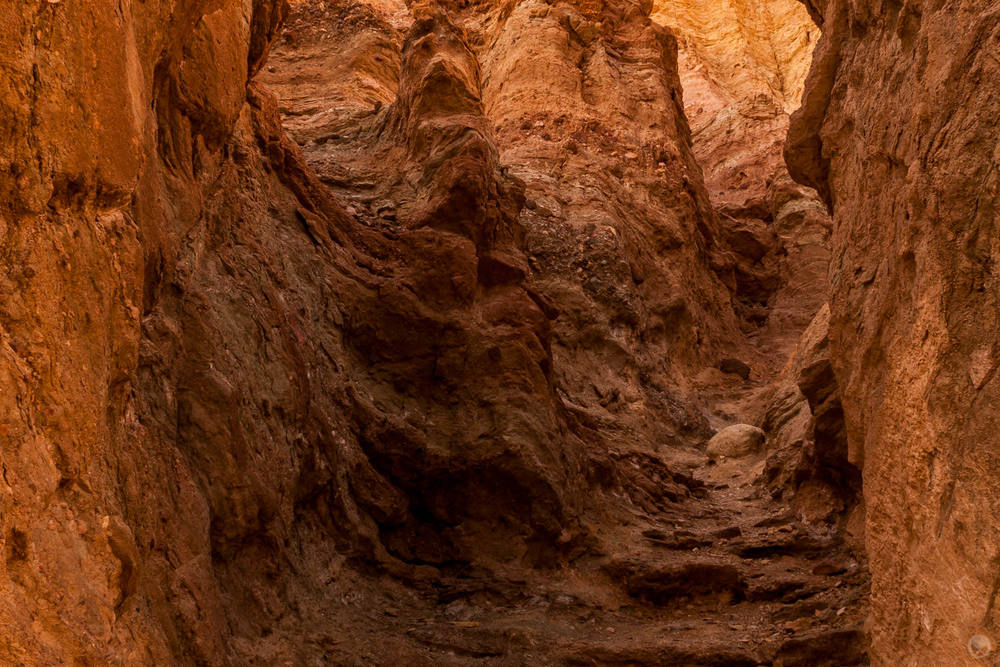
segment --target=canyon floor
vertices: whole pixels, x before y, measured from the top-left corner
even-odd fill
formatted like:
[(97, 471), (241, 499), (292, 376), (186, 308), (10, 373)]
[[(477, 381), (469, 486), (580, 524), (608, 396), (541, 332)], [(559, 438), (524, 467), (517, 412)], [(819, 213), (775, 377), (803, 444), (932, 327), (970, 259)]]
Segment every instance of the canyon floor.
[(330, 587), (338, 592), (323, 597), (343, 601), (324, 610), (314, 625), (289, 629), (323, 654), (316, 664), (499, 665), (605, 665), (843, 667), (868, 664), (865, 631), (869, 577), (864, 559), (846, 546), (836, 526), (806, 521), (784, 502), (773, 500), (761, 481), (763, 454), (712, 462), (694, 447), (673, 462), (691, 473), (692, 497), (661, 513), (637, 512), (619, 524), (593, 527), (604, 554), (583, 556), (552, 572), (516, 570), (509, 578), (459, 569), (424, 587), (403, 586), (388, 577), (377, 583), (349, 576)]

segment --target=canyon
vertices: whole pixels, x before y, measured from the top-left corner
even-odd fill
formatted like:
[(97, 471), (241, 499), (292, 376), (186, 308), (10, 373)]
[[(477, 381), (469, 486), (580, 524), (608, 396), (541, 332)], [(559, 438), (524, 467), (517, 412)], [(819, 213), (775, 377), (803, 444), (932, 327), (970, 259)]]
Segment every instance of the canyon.
[(1000, 632), (996, 409), (996, 101), (1000, 12), (983, 0), (499, 0), (42, 0), (0, 6), (0, 535), (0, 663), (29, 665), (278, 664), (958, 665), (987, 663)]

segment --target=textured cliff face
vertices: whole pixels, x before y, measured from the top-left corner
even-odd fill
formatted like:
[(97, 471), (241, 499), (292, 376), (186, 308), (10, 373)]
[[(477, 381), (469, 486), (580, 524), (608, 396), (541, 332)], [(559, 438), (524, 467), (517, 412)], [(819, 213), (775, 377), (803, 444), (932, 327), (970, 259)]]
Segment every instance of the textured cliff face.
[(814, 192), (794, 185), (785, 168), (782, 152), (790, 112), (798, 107), (804, 78), (818, 33), (807, 12), (797, 0), (748, 0), (713, 2), (689, 2), (682, 0), (657, 0), (651, 18), (669, 27), (678, 37), (680, 78), (684, 92), (685, 111), (691, 125), (694, 155), (703, 169), (709, 197), (720, 214), (720, 246), (724, 249), (718, 267), (731, 291), (745, 331), (764, 354), (757, 364), (765, 376), (777, 371), (796, 345), (797, 337), (826, 300), (829, 218)]
[(977, 664), (966, 651), (966, 643), (976, 631), (997, 634), (998, 529), (997, 444), (996, 305), (997, 144), (997, 47), (1000, 23), (994, 2), (922, 2), (850, 3), (833, 0), (811, 5), (824, 30), (807, 85), (802, 112), (794, 118), (787, 154), (795, 177), (818, 188), (833, 206), (835, 222), (830, 335), (831, 357), (841, 390), (851, 459), (863, 468), (864, 492), (868, 506), (867, 543), (872, 569), (872, 647), (875, 664)]
[[(389, 79), (372, 79), (352, 100), (383, 102), (369, 125), (354, 130), (373, 186), (351, 182), (356, 191), (380, 200), (372, 207), (338, 205), (284, 135), (271, 97), (247, 83), (262, 59), (284, 7), (265, 3), (211, 10), (198, 4), (163, 2), (121, 16), (96, 5), (54, 4), (5, 10), (3, 139), (5, 251), (4, 343), (7, 350), (5, 500), (5, 660), (167, 661), (266, 658), (297, 644), (302, 658), (320, 654), (334, 629), (318, 620), (322, 604), (353, 588), (340, 568), (353, 556), (409, 580), (440, 576), (434, 566), (465, 562), (546, 565), (578, 547), (586, 484), (615, 490), (627, 478), (627, 494), (655, 506), (695, 485), (657, 463), (650, 415), (621, 423), (646, 437), (613, 451), (605, 445), (600, 419), (557, 398), (557, 381), (582, 394), (595, 388), (554, 372), (552, 287), (525, 285), (524, 184), (505, 172), (487, 115), (482, 70), (466, 35), (439, 6), (411, 6), (404, 24), (387, 32)], [(608, 27), (655, 68), (652, 97), (667, 104), (649, 112), (653, 132), (634, 140), (645, 156), (674, 166), (654, 205), (672, 221), (643, 251), (676, 253), (680, 261), (663, 276), (649, 258), (636, 279), (607, 220), (585, 222), (594, 241), (573, 260), (608, 267), (605, 281), (586, 290), (578, 276), (568, 285), (582, 304), (568, 310), (577, 318), (598, 298), (614, 305), (627, 347), (646, 334), (687, 366), (708, 362), (735, 334), (726, 291), (703, 262), (713, 221), (686, 140), (668, 39), (641, 16), (604, 9)], [(601, 359), (617, 354), (620, 375), (633, 385), (579, 402), (644, 403), (650, 393), (670, 432), (699, 427), (693, 411), (641, 376), (636, 353), (592, 332), (586, 342)], [(571, 121), (585, 150), (610, 151), (614, 140), (598, 118)], [(643, 282), (665, 304), (633, 313), (627, 292)], [(694, 271), (705, 295), (681, 284)], [(546, 22), (570, 36), (563, 13)], [(99, 52), (81, 46), (99, 39), (115, 46)], [(677, 385), (668, 365), (660, 383)], [(340, 172), (318, 170), (334, 184)]]
[[(652, 17), (677, 34), (680, 48), (679, 66), (686, 112), (692, 127), (693, 150), (704, 171), (711, 200), (720, 214), (720, 244), (725, 250), (719, 272), (726, 277), (745, 331), (761, 355), (755, 363), (759, 375), (776, 379), (745, 412), (767, 432), (767, 477), (770, 489), (813, 518), (834, 515), (852, 504), (857, 494), (857, 471), (844, 459), (842, 437), (825, 438), (822, 424), (816, 437), (813, 402), (800, 387), (804, 372), (830, 356), (825, 351), (825, 324), (810, 322), (826, 303), (831, 220), (817, 193), (793, 183), (784, 165), (783, 148), (791, 111), (797, 108), (818, 30), (804, 7), (795, 0), (710, 2), (656, 1)], [(821, 373), (805, 386), (822, 385), (821, 393), (836, 396), (836, 380)], [(834, 430), (843, 422), (832, 419)]]
[[(5, 389), (0, 396), (2, 463), (0, 662), (115, 664), (330, 662), (445, 664), (516, 656), (555, 662), (817, 661), (834, 646), (861, 662), (864, 573), (831, 526), (799, 520), (751, 486), (757, 469), (747, 461), (707, 469), (698, 447), (732, 408), (714, 409), (713, 399), (744, 394), (777, 363), (782, 296), (796, 293), (786, 262), (821, 263), (825, 224), (806, 191), (770, 173), (730, 199), (709, 196), (697, 159), (722, 145), (693, 140), (683, 111), (674, 37), (648, 18), (651, 4), (600, 2), (296, 2), (279, 38), (286, 4), (269, 0), (235, 3), (161, 0), (142, 3), (53, 2), (0, 8), (0, 323)], [(777, 100), (791, 55), (735, 80), (729, 104), (741, 105), (751, 84)], [(748, 131), (746, 164), (770, 164), (777, 154)], [(712, 368), (733, 355), (753, 362), (753, 381)], [(784, 338), (793, 339), (812, 305), (795, 305)], [(593, 628), (617, 625), (632, 632), (598, 637)], [(803, 304), (817, 288), (801, 282)]]
[[(401, 108), (412, 100), (430, 111), (462, 101), (461, 122), (498, 149), (501, 173), (525, 189), (516, 229), (523, 230), (524, 265), (513, 251), (503, 261), (523, 272), (526, 288), (543, 308), (551, 326), (552, 380), (573, 434), (578, 434), (592, 467), (581, 514), (593, 537), (575, 577), (527, 575), (542, 599), (526, 600), (494, 580), (490, 597), (448, 592), (449, 605), (436, 617), (483, 628), (473, 638), (437, 624), (410, 633), (424, 644), (547, 659), (622, 662), (725, 660), (744, 665), (777, 658), (821, 664), (834, 651), (840, 665), (863, 660), (864, 568), (841, 548), (839, 530), (824, 522), (852, 501), (818, 472), (844, 453), (813, 446), (827, 422), (813, 421), (809, 400), (835, 414), (836, 399), (820, 381), (803, 394), (794, 382), (792, 404), (805, 415), (802, 438), (781, 451), (796, 460), (775, 459), (776, 467), (804, 474), (785, 485), (791, 497), (807, 481), (805, 522), (797, 510), (775, 518), (768, 494), (739, 492), (755, 480), (758, 469), (741, 462), (699, 479), (731, 496), (719, 501), (708, 498), (705, 487), (664, 470), (704, 460), (688, 447), (709, 435), (708, 424), (729, 424), (754, 386), (710, 367), (727, 355), (750, 358), (757, 378), (778, 366), (823, 300), (828, 219), (817, 196), (793, 184), (781, 167), (780, 141), (741, 115), (746, 153), (738, 155), (758, 177), (739, 195), (741, 217), (721, 221), (704, 187), (680, 103), (680, 86), (672, 36), (645, 20), (645, 8), (611, 3), (440, 3), (437, 21), (447, 21), (460, 60), (430, 55), (455, 94), (448, 97), (413, 91), (415, 54), (435, 54), (421, 10), (410, 4), (362, 2), (334, 5), (313, 0), (294, 3), (289, 25), (259, 80), (277, 92), (286, 125), (320, 178), (372, 229), (393, 230), (425, 224), (411, 204), (432, 179), (413, 176), (422, 161), (398, 150), (413, 132), (450, 131), (451, 123), (412, 124), (397, 134)], [(630, 599), (665, 609), (682, 596), (693, 601), (684, 614), (730, 612), (727, 632), (681, 619), (647, 622), (619, 610), (623, 589)], [(634, 633), (615, 641), (580, 636), (566, 617), (573, 614), (613, 625), (626, 624)], [(738, 318), (741, 280), (759, 290), (756, 321)], [(618, 497), (592, 494), (609, 479), (624, 480)], [(761, 572), (751, 559), (777, 553), (788, 558)], [(831, 588), (829, 572), (844, 576), (845, 586), (815, 600), (816, 591)], [(744, 337), (747, 322), (761, 344), (756, 351)], [(836, 564), (808, 562), (820, 552), (831, 556)], [(413, 550), (415, 532), (395, 542)], [(736, 613), (727, 611), (729, 603), (754, 601)], [(467, 543), (490, 543), (481, 532)], [(729, 402), (720, 409), (712, 403), (720, 395)], [(505, 607), (489, 604), (502, 593)]]
[(652, 19), (670, 27), (678, 36), (680, 47), (680, 67), (686, 109), (694, 131), (696, 153), (706, 172), (706, 181), (714, 200), (725, 206), (740, 208), (748, 198), (763, 197), (765, 182), (783, 167), (780, 150), (787, 128), (788, 115), (798, 107), (813, 48), (820, 32), (797, 0), (725, 0), (718, 2), (698, 2), (691, 0), (656, 0)]
[[(165, 1), (118, 8), (104, 2), (5, 6), (0, 12), (4, 43), (0, 57), (0, 218), (3, 222), (3, 471), (4, 598), (0, 658), (11, 663), (109, 662), (113, 659), (159, 661), (178, 651), (182, 637), (193, 644), (192, 653), (215, 652), (225, 619), (225, 597), (212, 573), (211, 515), (204, 477), (213, 473), (176, 439), (164, 444), (152, 414), (161, 398), (150, 391), (146, 368), (161, 289), (181, 298), (179, 282), (160, 279), (193, 270), (188, 256), (204, 241), (198, 230), (216, 220), (210, 196), (220, 177), (232, 179), (236, 168), (226, 151), (249, 141), (258, 111), (247, 103), (246, 79), (260, 61), (281, 15), (281, 5), (263, 2), (206, 10), (199, 3)], [(157, 387), (179, 402), (190, 384)], [(176, 342), (185, 335), (178, 321), (161, 320)], [(216, 375), (215, 390), (221, 394), (233, 388)], [(175, 428), (185, 427), (176, 410), (167, 421)]]
[[(379, 138), (398, 175), (419, 187), (400, 226), (374, 233), (335, 202), (282, 132), (273, 99), (249, 84), (284, 9), (265, 2), (208, 11), (198, 3), (157, 3), (123, 16), (91, 3), (4, 10), (3, 166), (6, 281), (3, 316), (8, 388), (4, 393), (5, 482), (5, 661), (132, 661), (266, 659), (275, 646), (299, 646), (320, 605), (343, 591), (336, 575), (347, 558), (357, 557), (409, 579), (424, 576), (419, 564), (471, 559), (470, 540), (481, 558), (544, 563), (573, 543), (584, 457), (552, 389), (548, 323), (538, 300), (524, 288), (516, 218), (523, 196), (520, 184), (503, 176), (480, 116), (475, 61), (452, 27), (432, 11), (419, 15), (405, 50), (399, 97)], [(332, 628), (318, 623), (317, 635), (300, 656), (321, 655)], [(82, 46), (98, 40), (115, 46), (98, 52)]]
[[(690, 377), (719, 358), (738, 354), (743, 345), (728, 290), (712, 269), (718, 226), (690, 149), (688, 129), (680, 106), (674, 43), (670, 35), (650, 23), (636, 6), (521, 3), (453, 9), (480, 67), (469, 76), (481, 101), (504, 171), (524, 189), (524, 205), (517, 216), (529, 262), (517, 268), (552, 320), (553, 376), (570, 412), (583, 428), (609, 432), (632, 448), (648, 452), (710, 434), (689, 397)], [(412, 193), (387, 188), (386, 162), (376, 148), (398, 93), (396, 68), (405, 66), (399, 32), (413, 20), (407, 7), (360, 3), (333, 13), (322, 3), (297, 3), (287, 42), (282, 42), (262, 79), (282, 97), (287, 124), (322, 178), (361, 211), (383, 224), (402, 218)], [(342, 45), (348, 55), (337, 68), (326, 67), (329, 40)]]

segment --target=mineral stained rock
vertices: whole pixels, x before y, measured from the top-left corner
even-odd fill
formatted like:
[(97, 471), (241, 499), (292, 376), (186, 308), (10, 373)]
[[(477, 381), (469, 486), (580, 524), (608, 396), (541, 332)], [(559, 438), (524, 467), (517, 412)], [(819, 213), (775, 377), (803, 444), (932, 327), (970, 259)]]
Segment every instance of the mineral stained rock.
[[(764, 476), (773, 494), (795, 499), (792, 505), (814, 519), (850, 518), (857, 550), (863, 550), (862, 535), (858, 528), (863, 516), (860, 472), (849, 460), (840, 390), (831, 365), (829, 341), (829, 308), (824, 306), (804, 333), (781, 373), (763, 394), (764, 403), (762, 425), (768, 436), (768, 458)], [(849, 510), (851, 517), (842, 516)]]
[[(557, 0), (253, 0), (225, 3), (196, 0), (44, 0), (0, 5), (0, 598), (0, 664), (467, 664), (474, 661), (851, 665), (874, 664), (972, 664), (968, 638), (1000, 630), (997, 333), (998, 86), (1000, 15), (989, 1)], [(867, 626), (867, 552), (872, 568), (872, 617)]]
[(752, 365), (764, 367), (766, 377), (778, 370), (795, 347), (799, 335), (826, 300), (830, 219), (816, 192), (793, 183), (785, 168), (782, 150), (791, 112), (799, 106), (808, 64), (819, 33), (805, 8), (796, 0), (721, 0), (713, 3), (688, 0), (656, 0), (651, 17), (677, 34), (685, 111), (692, 129), (692, 147), (703, 172), (711, 201), (719, 213), (720, 239), (715, 266), (734, 295), (734, 304), (745, 331), (763, 354)]

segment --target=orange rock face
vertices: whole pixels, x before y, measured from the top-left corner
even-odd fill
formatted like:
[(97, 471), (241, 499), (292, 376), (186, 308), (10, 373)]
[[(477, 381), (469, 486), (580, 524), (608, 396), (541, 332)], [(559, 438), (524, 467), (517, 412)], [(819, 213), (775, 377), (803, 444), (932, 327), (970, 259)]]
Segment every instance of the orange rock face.
[[(694, 3), (381, 0), (209, 3), (192, 0), (48, 0), (0, 7), (0, 539), (0, 662), (15, 664), (220, 664), (275, 663), (454, 664), (506, 658), (537, 662), (817, 662), (839, 645), (847, 665), (863, 662), (864, 567), (842, 548), (838, 521), (800, 519), (763, 493), (750, 452), (743, 467), (709, 466), (702, 447), (775, 372), (823, 300), (828, 220), (814, 195), (787, 179), (777, 151), (812, 35), (801, 11), (783, 1), (719, 14), (720, 51)], [(818, 380), (793, 397), (810, 414), (817, 445), (831, 392)], [(988, 357), (978, 352), (976, 378), (989, 383)], [(737, 35), (731, 26), (752, 15), (754, 29)], [(765, 43), (778, 25), (787, 51)]]
[(764, 354), (758, 364), (776, 371), (795, 347), (798, 336), (825, 301), (830, 219), (813, 191), (793, 185), (785, 167), (782, 152), (790, 112), (798, 107), (804, 79), (819, 31), (798, 0), (749, 0), (713, 2), (690, 2), (686, 0), (656, 0), (651, 17), (678, 35), (680, 77), (684, 93), (685, 112), (691, 124), (693, 151), (704, 172), (708, 193), (721, 218), (719, 269), (733, 295), (745, 331)]
[(694, 0), (655, 0), (652, 18), (668, 27), (678, 36), (680, 48), (680, 68), (686, 111), (692, 125), (696, 155), (705, 170), (707, 187), (716, 204), (728, 209), (746, 207), (747, 200), (764, 198), (767, 181), (784, 168), (781, 151), (787, 129), (788, 115), (799, 107), (804, 81), (819, 32), (805, 8), (796, 0), (725, 0), (717, 2), (698, 2)]
[(807, 85), (802, 110), (794, 117), (787, 152), (793, 175), (820, 190), (834, 209), (830, 336), (831, 358), (841, 391), (851, 460), (863, 469), (867, 517), (867, 544), (872, 570), (872, 656), (875, 664), (979, 664), (966, 649), (970, 637), (979, 632), (997, 636), (998, 465), (996, 459), (996, 406), (1000, 389), (996, 377), (996, 256), (997, 38), (1000, 27), (994, 2), (851, 3), (834, 1), (809, 3), (823, 30)]
[[(657, 463), (659, 435), (699, 428), (694, 409), (671, 397), (672, 369), (706, 362), (736, 335), (727, 292), (704, 262), (713, 223), (678, 104), (671, 40), (640, 14), (589, 6), (542, 15), (486, 16), (498, 40), (508, 22), (525, 20), (562, 35), (553, 47), (581, 51), (569, 23), (596, 22), (656, 73), (646, 92), (610, 75), (607, 52), (597, 51), (591, 92), (574, 80), (565, 93), (579, 102), (600, 92), (608, 104), (578, 117), (563, 115), (555, 138), (540, 137), (534, 151), (575, 140), (580, 158), (606, 161), (608, 190), (630, 191), (624, 161), (662, 162), (665, 172), (638, 186), (656, 212), (640, 230), (645, 262), (632, 267), (613, 199), (593, 208), (574, 253), (552, 259), (564, 281), (530, 283), (523, 250), (570, 223), (558, 212), (572, 200), (548, 200), (503, 167), (491, 109), (501, 130), (539, 123), (557, 105), (554, 97), (504, 112), (507, 97), (483, 82), (490, 73), (524, 66), (477, 57), (473, 40), (441, 6), (413, 5), (401, 33), (391, 25), (381, 43), (395, 48), (374, 64), (361, 100), (382, 103), (368, 124), (353, 127), (370, 187), (321, 166), (315, 174), (280, 128), (274, 99), (250, 82), (286, 9), (279, 3), (208, 10), (194, 2), (162, 2), (117, 14), (93, 2), (4, 9), (2, 139), (5, 279), (3, 321), (8, 385), (4, 400), (5, 634), (14, 639), (1, 648), (4, 661), (211, 661), (225, 655), (268, 660), (316, 612), (314, 589), (353, 556), (410, 580), (429, 576), (434, 566), (455, 562), (553, 564), (580, 545), (586, 486), (641, 492), (648, 502), (687, 495), (690, 481)], [(611, 451), (599, 411), (636, 410), (640, 415), (620, 422), (642, 437)], [(642, 131), (620, 143), (609, 126), (643, 107), (624, 92), (656, 100)], [(615, 382), (589, 383), (559, 357), (590, 353), (594, 367), (611, 366)], [(346, 178), (360, 196), (340, 205), (320, 179)], [(538, 95), (538, 78), (510, 76), (508, 94)], [(635, 358), (642, 336), (678, 362)], [(614, 462), (635, 455), (650, 460), (645, 473)], [(667, 271), (652, 261), (665, 252), (679, 258)], [(599, 196), (575, 182), (572, 198)], [(577, 323), (598, 302), (597, 323)], [(364, 40), (363, 18), (345, 39)], [(289, 33), (288, 41), (325, 38), (319, 35)], [(527, 195), (534, 222), (520, 219)], [(599, 279), (585, 286), (584, 265)]]

